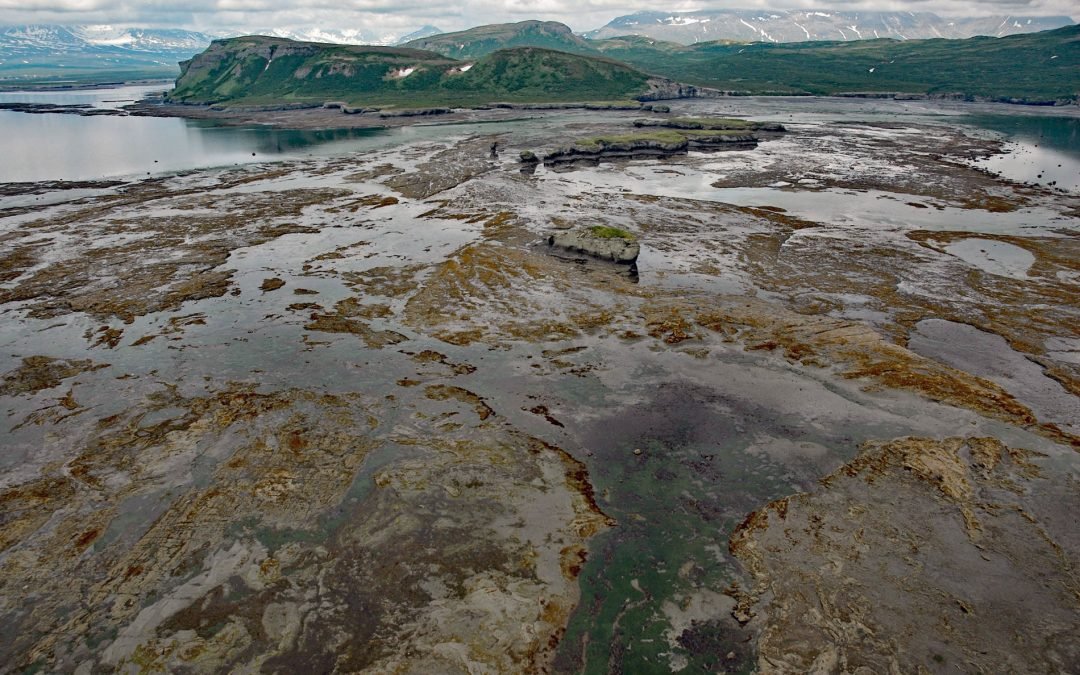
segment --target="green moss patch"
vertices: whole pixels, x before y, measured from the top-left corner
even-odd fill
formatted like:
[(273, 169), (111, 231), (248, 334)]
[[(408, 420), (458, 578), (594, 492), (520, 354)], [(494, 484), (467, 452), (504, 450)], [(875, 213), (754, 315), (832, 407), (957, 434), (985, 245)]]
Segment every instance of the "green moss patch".
[(589, 227), (590, 233), (594, 236), (606, 239), (621, 239), (633, 241), (637, 238), (632, 234), (622, 229), (611, 226), (601, 225)]

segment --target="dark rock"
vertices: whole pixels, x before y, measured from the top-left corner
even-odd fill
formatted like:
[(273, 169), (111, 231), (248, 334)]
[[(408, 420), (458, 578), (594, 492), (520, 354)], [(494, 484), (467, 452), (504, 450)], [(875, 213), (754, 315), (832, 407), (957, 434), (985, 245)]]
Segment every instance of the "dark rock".
[(0, 103), (0, 110), (37, 114), (70, 114), (82, 116), (98, 116), (103, 115), (124, 116), (128, 113), (122, 110), (94, 108), (86, 104), (73, 104), (69, 105), (61, 104), (29, 103), (13, 102), (11, 103)]
[(380, 112), (379, 116), (383, 118), (410, 117), (438, 115), (449, 114), (453, 112), (451, 108), (423, 108), (421, 109), (413, 109), (393, 110)]
[(268, 278), (264, 280), (260, 286), (260, 290), (267, 292), (277, 290), (285, 285), (285, 281), (276, 277), (274, 278)]
[(746, 131), (786, 132), (786, 128), (778, 122), (762, 122), (738, 119), (710, 118), (690, 118), (656, 119), (647, 118), (634, 121), (634, 126), (640, 128), (655, 127), (686, 130), (723, 131), (721, 130)]
[(668, 141), (651, 138), (630, 139), (611, 141), (600, 140), (594, 143), (578, 144), (556, 150), (544, 156), (543, 162), (548, 165), (572, 162), (598, 162), (603, 159), (668, 156), (687, 153), (690, 144), (683, 136), (679, 140)]

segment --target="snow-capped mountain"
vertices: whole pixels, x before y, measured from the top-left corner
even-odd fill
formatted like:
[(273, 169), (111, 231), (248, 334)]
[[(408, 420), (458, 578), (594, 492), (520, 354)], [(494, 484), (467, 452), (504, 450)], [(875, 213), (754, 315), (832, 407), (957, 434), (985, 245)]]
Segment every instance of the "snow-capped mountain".
[(325, 30), (316, 28), (275, 29), (204, 33), (184, 30), (119, 27), (107, 25), (77, 25), (33, 24), (0, 27), (0, 77), (9, 78), (37, 77), (59, 75), (68, 76), (78, 72), (94, 72), (106, 77), (110, 73), (138, 74), (145, 76), (169, 76), (178, 71), (177, 62), (190, 58), (207, 48), (214, 39), (254, 34), (288, 38), (301, 41), (346, 44), (392, 45), (405, 41), (442, 32), (428, 25), (403, 37), (396, 34), (378, 34), (362, 29)]
[(430, 25), (426, 25), (417, 30), (397, 38), (394, 44), (399, 45), (407, 43), (411, 41), (430, 37), (441, 34), (445, 32), (438, 28)]
[(395, 33), (377, 33), (364, 29), (325, 29), (313, 27), (293, 28), (272, 28), (258, 29), (241, 33), (237, 32), (217, 37), (226, 37), (245, 34), (285, 38), (298, 41), (324, 43), (387, 46), (397, 45), (411, 40), (443, 33), (439, 29), (432, 26), (426, 26), (403, 36)]
[(645, 11), (617, 18), (601, 28), (585, 33), (585, 37), (596, 39), (628, 35), (640, 35), (662, 40), (686, 44), (715, 40), (790, 42), (813, 40), (854, 40), (874, 38), (913, 39), (932, 38), (964, 38), (980, 35), (998, 36), (1047, 30), (1073, 24), (1072, 19), (1064, 16), (1046, 17), (997, 16), (993, 17), (945, 18), (926, 12), (848, 12), (793, 10), (729, 10), (722, 9), (691, 12), (667, 12)]
[(171, 29), (123, 28), (105, 25), (64, 25), (35, 24), (0, 27), (0, 78), (71, 76), (77, 73), (99, 73), (101, 77), (128, 76), (167, 77), (178, 71), (178, 62), (190, 58), (207, 47), (213, 39), (208, 35), (192, 31)]
[(45, 24), (0, 27), (0, 57), (32, 56), (111, 52), (122, 53), (142, 53), (189, 56), (200, 51), (208, 46), (212, 38), (205, 34), (191, 31), (172, 29), (117, 28), (106, 25), (82, 25), (68, 26)]
[(397, 36), (391, 35), (379, 35), (363, 29), (349, 29), (331, 30), (310, 27), (294, 29), (272, 28), (258, 29), (239, 34), (262, 35), (289, 39), (298, 41), (309, 42), (345, 44), (358, 44), (381, 45), (393, 44)]

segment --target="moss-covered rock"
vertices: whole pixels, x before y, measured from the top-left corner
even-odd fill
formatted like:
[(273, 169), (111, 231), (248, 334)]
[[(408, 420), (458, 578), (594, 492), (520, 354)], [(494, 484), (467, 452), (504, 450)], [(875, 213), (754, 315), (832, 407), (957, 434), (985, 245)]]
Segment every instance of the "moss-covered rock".
[(640, 246), (632, 234), (618, 228), (607, 226), (594, 226), (588, 228), (557, 232), (549, 236), (548, 241), (549, 246), (582, 253), (598, 258), (622, 264), (635, 264), (640, 252)]
[(606, 239), (623, 239), (629, 241), (633, 241), (637, 238), (632, 234), (626, 231), (616, 227), (603, 225), (591, 226), (588, 230), (593, 236)]
[(569, 146), (557, 149), (543, 157), (544, 164), (553, 165), (574, 162), (598, 162), (603, 159), (610, 159), (665, 156), (684, 154), (690, 149), (714, 148), (721, 145), (755, 147), (758, 139), (750, 131), (685, 129), (661, 129), (630, 134), (579, 139)]

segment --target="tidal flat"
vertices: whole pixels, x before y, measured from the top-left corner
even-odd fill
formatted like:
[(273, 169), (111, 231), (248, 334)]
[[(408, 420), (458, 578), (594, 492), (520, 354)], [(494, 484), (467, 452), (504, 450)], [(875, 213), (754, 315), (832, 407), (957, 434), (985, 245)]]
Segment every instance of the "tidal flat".
[[(731, 116), (781, 122), (788, 131), (747, 148), (557, 167), (522, 165), (520, 151), (543, 155), (579, 138), (628, 133), (645, 113), (563, 111), (427, 127), (364, 150), (79, 182), (0, 184), (0, 401), (5, 429), (0, 457), (0, 672), (268, 672), (521, 673), (1069, 672), (1080, 660), (1080, 336), (1080, 187), (1067, 183), (1078, 156), (965, 123), (961, 104), (749, 99), (675, 101), (670, 116)], [(641, 247), (635, 270), (547, 245), (552, 232), (600, 226), (629, 233)], [(1031, 176), (1031, 157), (1051, 152), (1044, 174)], [(980, 115), (1024, 117), (1003, 106), (981, 106)]]

